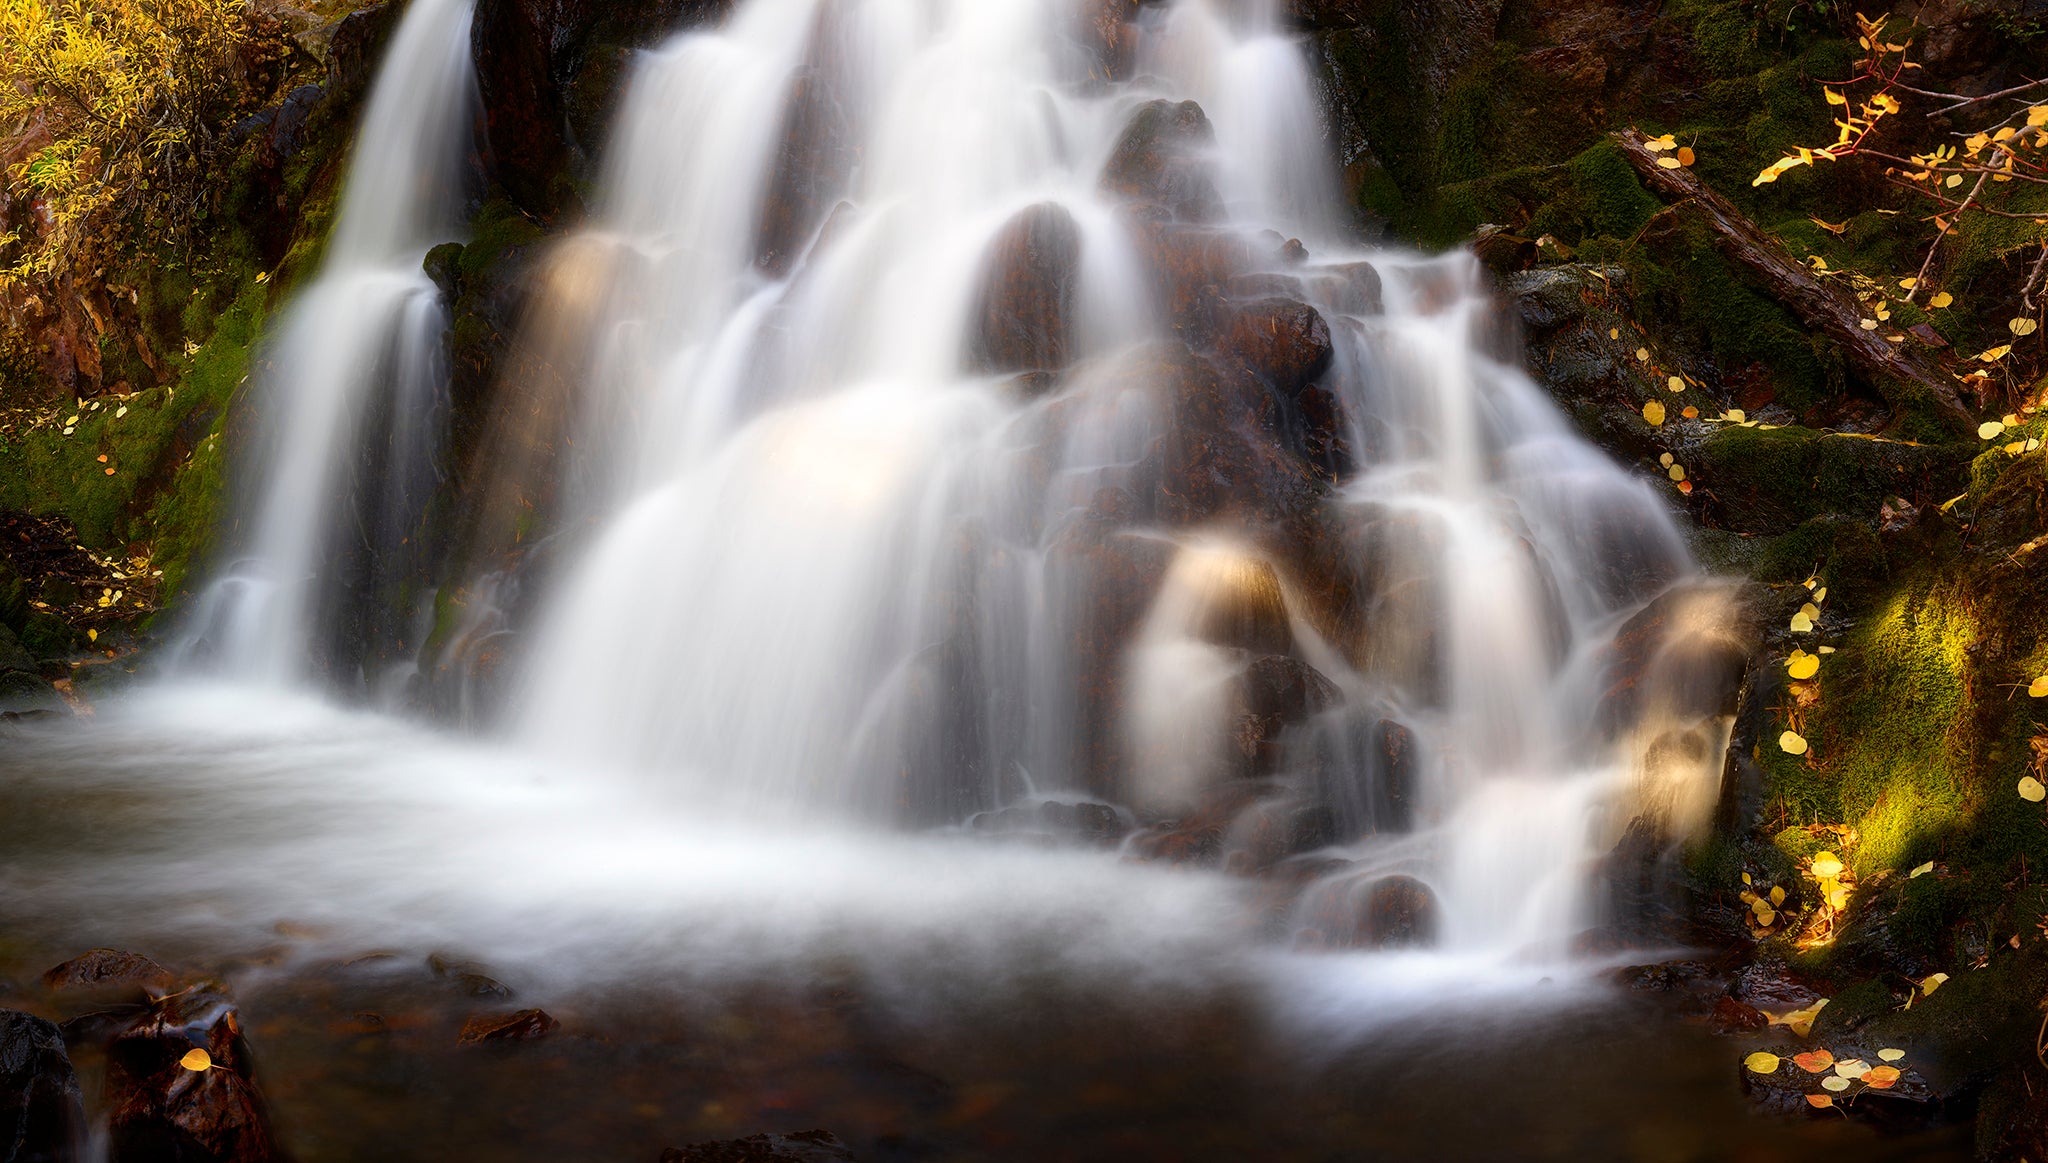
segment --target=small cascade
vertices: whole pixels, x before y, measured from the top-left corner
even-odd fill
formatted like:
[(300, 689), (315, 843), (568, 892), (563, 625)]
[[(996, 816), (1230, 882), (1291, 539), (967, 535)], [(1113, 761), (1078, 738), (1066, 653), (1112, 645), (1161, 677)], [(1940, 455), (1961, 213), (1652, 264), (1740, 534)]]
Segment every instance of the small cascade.
[(232, 561), (201, 599), (177, 651), (180, 663), (266, 684), (320, 679), (372, 693), (410, 660), (405, 644), (418, 644), (417, 594), (429, 550), (422, 533), (442, 472), (440, 460), (447, 406), (446, 307), (422, 264), (428, 248), (457, 236), (476, 89), (468, 51), (472, 0), (417, 0), (407, 8), (372, 89), (322, 267), (312, 283), (291, 302), (260, 358), (250, 389), (261, 430), (242, 472), (252, 490), (241, 509)]

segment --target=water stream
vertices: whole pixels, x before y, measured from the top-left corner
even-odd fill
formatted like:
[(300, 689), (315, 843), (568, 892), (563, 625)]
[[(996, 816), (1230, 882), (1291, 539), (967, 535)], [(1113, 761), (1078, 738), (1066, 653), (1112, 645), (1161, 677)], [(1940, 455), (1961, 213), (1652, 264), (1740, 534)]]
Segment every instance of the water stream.
[[(1651, 488), (1580, 439), (1520, 369), (1476, 262), (1362, 248), (1348, 236), (1300, 49), (1262, 4), (1188, 0), (1142, 7), (1110, 40), (1061, 0), (743, 0), (719, 26), (686, 32), (636, 60), (589, 220), (539, 263), (523, 341), (553, 377), (509, 426), (484, 442), (461, 501), (483, 515), (457, 544), (419, 545), (425, 511), (446, 480), (444, 305), (419, 266), (428, 246), (455, 237), (471, 110), (467, 0), (413, 0), (375, 85), (325, 269), (289, 312), (250, 391), (272, 435), (243, 478), (247, 537), (193, 609), (166, 678), (75, 729), (39, 729), (14, 748), (0, 905), (42, 944), (160, 941), (187, 950), (289, 946), (286, 963), (452, 947), (522, 973), (534, 995), (796, 979), (847, 963), (904, 1004), (1070, 977), (1158, 998), (1226, 991), (1290, 1030), (1343, 1030), (1345, 1045), (1444, 1007), (1572, 1007), (1598, 995), (1580, 939), (1607, 921), (1594, 867), (1638, 816), (1674, 844), (1706, 819), (1728, 726), (1685, 661), (1724, 632), (1669, 517)], [(1291, 383), (1248, 353), (1309, 305), (1328, 353)], [(1424, 902), (1426, 948), (1360, 952), (1388, 884)], [(1221, 804), (1211, 870), (1136, 859)], [(1617, 702), (1616, 633), (1660, 599), (1666, 628)], [(1121, 848), (1003, 823), (1048, 806), (1114, 821)], [(1276, 925), (1258, 876), (1278, 861), (1305, 886)], [(1262, 846), (1274, 820), (1314, 819), (1313, 839), (1277, 856)], [(1250, 701), (1260, 682), (1292, 683), (1302, 705), (1262, 717)], [(1015, 285), (1037, 288), (1034, 328), (1002, 330)], [(457, 631), (424, 633), (434, 590)], [(480, 686), (478, 641), (502, 674)]]

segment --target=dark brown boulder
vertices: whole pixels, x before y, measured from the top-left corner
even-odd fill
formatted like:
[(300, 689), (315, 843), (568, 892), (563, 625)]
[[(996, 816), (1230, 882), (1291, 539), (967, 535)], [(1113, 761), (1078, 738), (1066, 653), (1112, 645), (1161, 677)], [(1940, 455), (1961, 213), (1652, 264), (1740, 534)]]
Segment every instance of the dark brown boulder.
[(857, 146), (846, 100), (847, 81), (839, 47), (838, 4), (828, 2), (820, 6), (803, 65), (798, 69), (786, 99), (771, 176), (764, 197), (756, 244), (756, 266), (763, 271), (778, 276), (789, 272), (843, 196), (853, 171)]
[(1055, 203), (1030, 206), (1011, 219), (994, 238), (984, 261), (981, 287), (970, 323), (968, 363), (976, 373), (1055, 372), (1067, 366), (1071, 358), (1071, 332), (1081, 247), (1079, 230), (1069, 211)]
[(543, 1010), (532, 1008), (509, 1013), (475, 1015), (465, 1022), (458, 1036), (458, 1045), (499, 1044), (537, 1040), (545, 1037), (559, 1029), (561, 1023)]
[(1109, 83), (1129, 79), (1140, 33), (1133, 22), (1140, 6), (1138, 0), (1083, 0), (1076, 14), (1075, 34), (1086, 55), (1090, 80)]
[(846, 1146), (830, 1133), (821, 1129), (780, 1134), (760, 1134), (732, 1140), (713, 1141), (666, 1149), (661, 1154), (660, 1163), (849, 1163), (856, 1158)]
[(1235, 306), (1218, 346), (1221, 351), (1244, 362), (1272, 388), (1293, 399), (1329, 368), (1333, 355), (1331, 332), (1321, 314), (1307, 303), (1272, 296)]
[[(242, 1034), (237, 1006), (222, 986), (213, 983), (202, 983), (161, 999), (115, 1036), (109, 1048), (106, 1085), (110, 1163), (268, 1163), (281, 1158), (269, 1129), (265, 1105), (254, 1081), (252, 1060)], [(205, 1050), (209, 1058), (199, 1070), (187, 1065), (192, 1051)]]
[(78, 1082), (58, 1027), (41, 1018), (11, 1010), (0, 1010), (0, 1163), (70, 1163), (83, 1157), (85, 1122)]
[(1432, 945), (1436, 941), (1440, 924), (1438, 904), (1432, 891), (1420, 881), (1404, 876), (1392, 876), (1376, 882), (1369, 891), (1365, 904), (1361, 937), (1364, 943), (1374, 948), (1391, 948)]
[(155, 995), (168, 991), (177, 980), (171, 971), (142, 955), (101, 947), (50, 969), (42, 975), (43, 985), (54, 991), (81, 990), (95, 992)]
[(1151, 291), (1177, 335), (1192, 346), (1203, 347), (1215, 339), (1228, 317), (1228, 288), (1239, 283), (1251, 268), (1254, 259), (1250, 244), (1240, 233), (1222, 228), (1176, 222), (1154, 206), (1128, 207), (1123, 218), (1146, 273)]
[(1214, 145), (1214, 130), (1200, 106), (1191, 100), (1175, 103), (1162, 99), (1142, 104), (1131, 117), (1100, 177), (1102, 189), (1130, 200), (1157, 206), (1178, 221), (1195, 223), (1215, 222), (1221, 215), (1221, 202), (1205, 155)]
[(1607, 685), (1600, 704), (1599, 724), (1610, 732), (1635, 721), (1646, 709), (1664, 710), (1684, 721), (1710, 715), (1733, 714), (1743, 674), (1756, 640), (1756, 629), (1723, 585), (1687, 584), (1670, 587), (1630, 618), (1600, 650)]

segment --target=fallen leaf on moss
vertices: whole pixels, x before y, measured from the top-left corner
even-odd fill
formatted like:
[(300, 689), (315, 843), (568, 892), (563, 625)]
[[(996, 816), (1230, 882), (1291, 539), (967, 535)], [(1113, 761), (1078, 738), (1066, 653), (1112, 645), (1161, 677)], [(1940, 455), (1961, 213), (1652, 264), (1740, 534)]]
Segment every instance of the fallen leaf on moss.
[(2048, 672), (2034, 679), (2028, 688), (2028, 695), (2037, 698), (2048, 697)]
[(1795, 680), (1806, 680), (1816, 676), (1820, 664), (1818, 656), (1809, 654), (1796, 656), (1788, 661), (1787, 669), (1790, 677)]
[(1786, 730), (1780, 736), (1779, 745), (1784, 752), (1793, 755), (1805, 755), (1809, 749), (1809, 744), (1803, 737), (1791, 730)]
[[(1932, 872), (1934, 868), (1934, 861), (1929, 861), (1913, 868), (1909, 874), (1909, 878), (1915, 878)], [(1885, 1051), (1880, 1054), (1886, 1053), (1894, 1053), (1891, 1051)], [(1903, 1056), (1903, 1052), (1899, 1051), (1899, 1056)]]
[(1660, 401), (1651, 400), (1644, 404), (1641, 411), (1646, 422), (1652, 426), (1660, 426), (1664, 423), (1666, 416), (1665, 406)]
[(1844, 865), (1838, 856), (1831, 851), (1824, 850), (1815, 854), (1810, 863), (1810, 870), (1816, 878), (1831, 879), (1840, 875), (1844, 870)]
[(1985, 421), (1978, 427), (1978, 434), (1981, 439), (1989, 440), (1997, 437), (2005, 431), (2005, 426), (2001, 421)]
[(2030, 802), (2040, 802), (2048, 797), (2048, 787), (2044, 787), (2043, 783), (2030, 775), (2021, 778), (2017, 786), (2017, 791), (2021, 798)]
[(1946, 973), (1936, 973), (1920, 981), (1922, 996), (1930, 995), (1950, 978)]

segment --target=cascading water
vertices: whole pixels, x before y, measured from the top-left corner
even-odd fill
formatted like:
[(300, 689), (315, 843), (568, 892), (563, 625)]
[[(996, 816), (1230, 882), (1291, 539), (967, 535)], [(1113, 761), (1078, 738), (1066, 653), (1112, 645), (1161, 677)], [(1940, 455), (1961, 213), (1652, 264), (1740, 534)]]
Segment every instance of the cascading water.
[(322, 268), (312, 285), (292, 304), (263, 356), (253, 392), (265, 428), (246, 475), (260, 487), (244, 509), (242, 553), (203, 598), (179, 653), (243, 679), (273, 683), (325, 675), (356, 685), (377, 681), (370, 646), (415, 636), (404, 590), (418, 573), (421, 528), (438, 480), (446, 402), (445, 305), (421, 263), (428, 248), (457, 236), (475, 87), (468, 53), (472, 0), (417, 0), (397, 29), (368, 105)]
[[(1579, 439), (1499, 348), (1482, 274), (1470, 257), (1366, 252), (1347, 241), (1297, 48), (1259, 3), (1076, 4), (1067, 0), (742, 0), (718, 28), (686, 33), (637, 60), (589, 222), (536, 264), (525, 331), (461, 489), (463, 546), (418, 544), (437, 471), (442, 309), (420, 258), (452, 229), (471, 101), (464, 0), (414, 0), (378, 82), (325, 271), (290, 313), (259, 387), (274, 434), (256, 473), (246, 556), (201, 600), (192, 652), (215, 651), (236, 688), (151, 704), (99, 729), (124, 760), (93, 760), (91, 743), (53, 745), (45, 762), (76, 784), (182, 796), (171, 820), (221, 804), (240, 826), (192, 858), (170, 848), (45, 878), (38, 902), (120, 901), (123, 922), (263, 935), (279, 916), (318, 921), (334, 945), (445, 939), (594, 981), (636, 959), (663, 976), (885, 946), (922, 974), (942, 947), (989, 974), (1028, 944), (1075, 962), (1241, 968), (1245, 911), (1225, 878), (1148, 870), (1146, 862), (1212, 863), (1302, 889), (1275, 936), (1294, 946), (1438, 943), (1424, 979), (1557, 963), (1599, 914), (1593, 865), (1637, 819), (1659, 845), (1697, 825), (1712, 801), (1724, 735), (1721, 620), (1654, 493)], [(471, 575), (441, 590), (455, 627), (423, 661), (443, 673), (505, 658), (513, 677), (484, 740), (431, 740), (395, 721), (257, 700), (246, 685), (352, 672), (387, 645), (420, 642), (409, 553)], [(960, 836), (1018, 831), (1124, 838), (1120, 862), (1081, 849), (972, 851)]]

